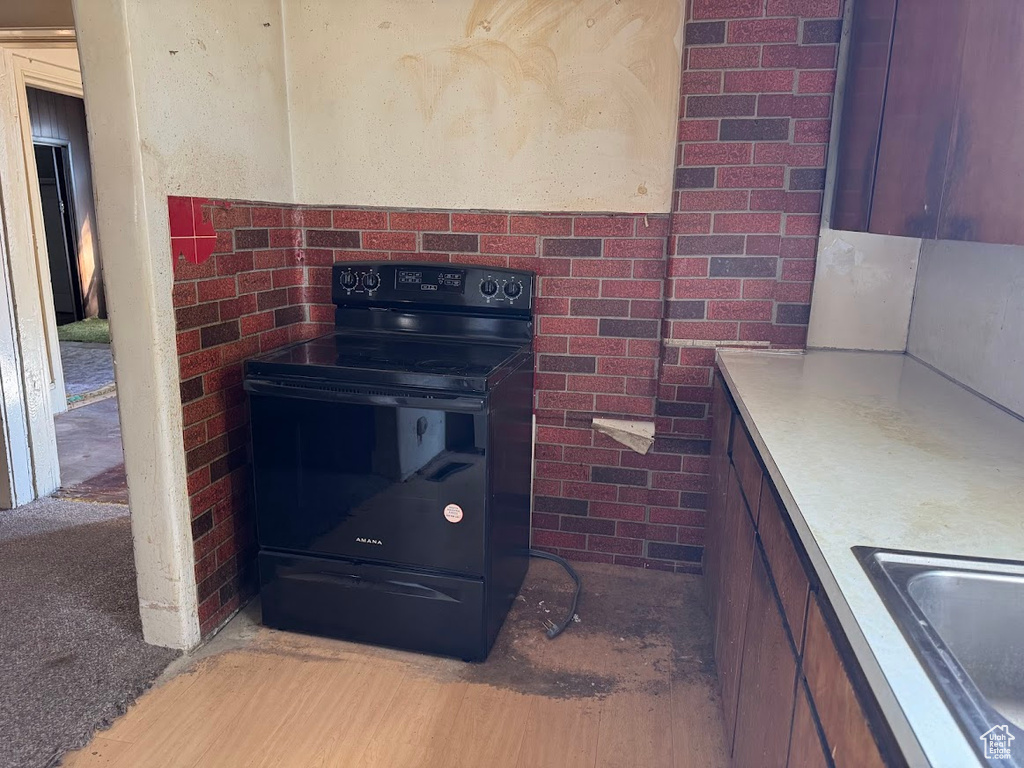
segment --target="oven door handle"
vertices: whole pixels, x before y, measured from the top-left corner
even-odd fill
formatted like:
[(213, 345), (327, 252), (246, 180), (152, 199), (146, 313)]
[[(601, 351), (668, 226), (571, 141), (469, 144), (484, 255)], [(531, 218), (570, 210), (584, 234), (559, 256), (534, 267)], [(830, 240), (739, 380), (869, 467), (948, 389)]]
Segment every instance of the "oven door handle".
[(437, 394), (418, 396), (391, 392), (357, 385), (342, 386), (290, 383), (261, 379), (246, 378), (243, 388), (251, 394), (312, 400), (361, 404), (390, 407), (403, 407), (456, 412), (482, 412), (486, 404), (484, 398), (459, 395)]

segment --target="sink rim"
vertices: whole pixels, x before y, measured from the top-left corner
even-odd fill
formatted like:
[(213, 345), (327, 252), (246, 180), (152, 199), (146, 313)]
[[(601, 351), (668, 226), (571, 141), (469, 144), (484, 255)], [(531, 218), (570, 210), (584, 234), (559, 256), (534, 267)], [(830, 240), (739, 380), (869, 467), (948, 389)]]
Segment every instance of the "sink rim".
[(1024, 562), (862, 546), (853, 546), (851, 550), (865, 571), (894, 622), (983, 764), (1008, 768), (1024, 768), (1024, 757), (1020, 754), (1005, 760), (986, 758), (980, 736), (997, 725), (1007, 725), (1024, 746), (1024, 729), (1011, 722), (993, 706), (943, 640), (910, 593), (910, 584), (915, 576), (946, 572), (957, 575), (968, 574), (979, 576), (1008, 577), (1024, 582)]

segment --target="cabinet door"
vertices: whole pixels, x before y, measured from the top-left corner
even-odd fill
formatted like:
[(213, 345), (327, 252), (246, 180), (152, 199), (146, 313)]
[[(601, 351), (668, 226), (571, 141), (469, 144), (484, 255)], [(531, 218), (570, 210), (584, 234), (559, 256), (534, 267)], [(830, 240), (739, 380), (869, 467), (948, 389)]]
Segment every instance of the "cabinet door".
[(786, 764), (793, 707), (796, 676), (796, 661), (784, 628), (780, 607), (775, 599), (764, 560), (755, 547), (751, 572), (746, 619), (747, 632), (743, 652), (732, 763), (733, 768), (784, 768)]
[(732, 448), (732, 461), (738, 476), (740, 483), (756, 526), (760, 492), (763, 473), (757, 455), (757, 451), (741, 419), (737, 418), (733, 420), (731, 444)]
[(840, 132), (832, 227), (883, 234), (1004, 244), (1024, 244), (1024, 218), (1019, 215), (1019, 201), (1024, 190), (1024, 155), (1019, 136), (1024, 116), (1024, 100), (1020, 96), (1020, 74), (1024, 65), (1024, 4), (1017, 0), (858, 0), (855, 6)]
[(795, 648), (798, 654), (802, 651), (805, 617), (809, 586), (808, 577), (798, 556), (792, 539), (784, 521), (769, 478), (765, 474), (760, 497), (760, 508), (758, 529), (772, 576), (776, 585)]
[(712, 438), (710, 462), (710, 485), (706, 520), (704, 562), (705, 585), (708, 597), (708, 603), (713, 625), (717, 618), (717, 605), (719, 601), (719, 587), (721, 580), (721, 552), (726, 501), (730, 466), (728, 450), (732, 416), (732, 407), (720, 378), (716, 377), (711, 410), (712, 416)]
[(731, 746), (735, 727), (736, 704), (739, 682), (752, 554), (754, 546), (754, 530), (741, 492), (737, 475), (733, 470), (729, 476), (721, 550), (722, 554), (715, 642), (715, 654), (721, 687), (725, 727), (725, 743)]
[(826, 756), (826, 749), (813, 718), (809, 695), (804, 685), (799, 685), (796, 698), (787, 768), (828, 768), (828, 760)]
[(962, 71), (958, 94), (956, 121), (937, 237), (943, 239), (1024, 245), (1024, 219), (1020, 212), (1020, 201), (1024, 191), (1024, 146), (1021, 142), (1021, 126), (1024, 121), (1024, 99), (1021, 94), (1021, 74), (1024, 69), (1024, 4), (1017, 0), (990, 0), (965, 2), (966, 34), (962, 55)]
[(931, 238), (936, 237), (957, 99), (966, 12), (966, 0), (910, 0), (898, 3), (880, 141), (876, 181), (871, 208), (869, 231), (874, 233)]
[(729, 447), (729, 439), (732, 423), (732, 405), (721, 376), (715, 376), (711, 407), (712, 423), (712, 455), (718, 454), (728, 457)]
[(831, 227), (838, 230), (867, 231), (877, 163), (877, 154), (888, 70), (890, 46), (897, 0), (857, 0), (853, 7), (853, 18), (838, 141), (836, 184)]
[(884, 768), (885, 764), (878, 749), (865, 716), (862, 710), (816, 599), (812, 599), (809, 605), (803, 663), (805, 677), (828, 744), (832, 753), (835, 768)]

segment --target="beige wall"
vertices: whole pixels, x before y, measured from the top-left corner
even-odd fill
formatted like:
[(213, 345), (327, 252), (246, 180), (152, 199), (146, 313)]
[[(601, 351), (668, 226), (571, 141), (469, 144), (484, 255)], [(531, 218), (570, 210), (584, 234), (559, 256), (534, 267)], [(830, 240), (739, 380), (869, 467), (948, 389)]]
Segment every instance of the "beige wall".
[[(162, 209), (162, 219), (166, 220), (166, 196), (182, 194), (289, 202), (292, 194), (281, 14), (279, 0), (219, 0), (213, 3), (200, 0), (127, 0), (133, 74), (147, 188), (154, 193), (153, 210)], [(158, 241), (165, 252), (169, 247), (165, 240)]]
[(300, 202), (469, 209), (669, 211), (674, 163), (682, 24), (680, 0), (449, 0), (417, 3), (406, 0), (283, 0), (296, 200)]
[(76, 0), (76, 20), (94, 165), (98, 227), (104, 255), (106, 290), (113, 335), (143, 629), (149, 643), (188, 648), (199, 641), (193, 548), (186, 486), (174, 313), (171, 298), (173, 275), (167, 216), (167, 196), (179, 194), (289, 201), (292, 195), (280, 6), (278, 0), (162, 0)]
[(809, 347), (903, 352), (905, 351), (921, 240), (859, 232), (835, 231), (823, 225), (817, 247), (817, 257), (807, 343)]
[(53, 27), (69, 29), (73, 27), (74, 23), (71, 0), (3, 0), (0, 4), (0, 28), (14, 28)]
[(1024, 247), (948, 241), (923, 241), (907, 349), (909, 353), (1017, 414), (1024, 416)]

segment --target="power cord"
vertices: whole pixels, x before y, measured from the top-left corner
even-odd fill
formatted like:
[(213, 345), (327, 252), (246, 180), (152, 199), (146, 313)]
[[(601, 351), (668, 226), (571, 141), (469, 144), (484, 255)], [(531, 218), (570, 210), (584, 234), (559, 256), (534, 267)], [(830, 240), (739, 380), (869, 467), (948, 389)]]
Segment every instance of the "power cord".
[(575, 590), (570, 609), (567, 616), (563, 621), (548, 628), (546, 632), (548, 638), (553, 639), (563, 632), (575, 618), (578, 602), (583, 587), (579, 576), (566, 559), (557, 555), (544, 551), (530, 548), (528, 551), (530, 556), (555, 562), (563, 567), (575, 583)]

